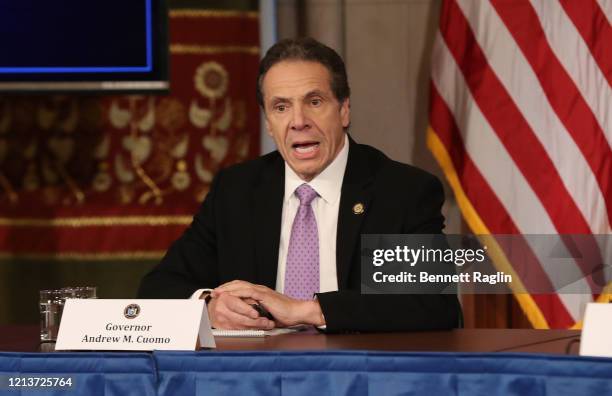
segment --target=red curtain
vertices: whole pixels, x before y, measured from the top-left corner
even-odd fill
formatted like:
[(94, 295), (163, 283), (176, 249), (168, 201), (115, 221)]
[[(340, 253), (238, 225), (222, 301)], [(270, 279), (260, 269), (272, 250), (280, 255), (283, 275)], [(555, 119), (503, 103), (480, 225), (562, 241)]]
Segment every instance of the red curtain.
[(255, 98), (255, 91), (259, 54), (258, 18), (257, 13), (196, 10), (172, 10), (170, 14), (171, 91), (169, 95), (133, 96), (0, 96), (0, 257), (157, 258), (184, 229), (206, 194), (213, 176), (222, 167), (257, 156), (259, 152), (259, 111)]

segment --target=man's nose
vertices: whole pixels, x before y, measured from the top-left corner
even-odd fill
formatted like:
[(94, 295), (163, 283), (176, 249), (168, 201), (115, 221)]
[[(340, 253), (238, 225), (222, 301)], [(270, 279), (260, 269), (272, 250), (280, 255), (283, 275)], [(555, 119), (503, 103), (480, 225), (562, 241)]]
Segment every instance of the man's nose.
[(309, 129), (311, 126), (309, 119), (302, 106), (294, 106), (292, 116), (291, 125), (291, 129), (298, 131)]

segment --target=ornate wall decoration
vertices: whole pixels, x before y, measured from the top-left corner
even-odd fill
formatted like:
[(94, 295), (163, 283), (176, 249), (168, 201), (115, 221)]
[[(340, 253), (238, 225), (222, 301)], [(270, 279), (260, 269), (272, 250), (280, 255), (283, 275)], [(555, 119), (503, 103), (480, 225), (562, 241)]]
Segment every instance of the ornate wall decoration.
[(259, 154), (259, 110), (254, 95), (259, 56), (258, 19), (255, 13), (190, 10), (170, 11), (171, 94), (155, 96), (0, 96), (0, 257), (114, 257), (150, 258), (159, 256), (188, 224), (208, 191), (213, 176), (220, 168), (255, 157)]

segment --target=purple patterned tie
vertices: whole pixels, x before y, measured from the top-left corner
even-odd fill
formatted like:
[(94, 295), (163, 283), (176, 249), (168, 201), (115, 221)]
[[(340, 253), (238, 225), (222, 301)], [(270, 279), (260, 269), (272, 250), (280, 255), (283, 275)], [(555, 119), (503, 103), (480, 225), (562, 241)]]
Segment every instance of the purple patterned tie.
[(303, 184), (294, 191), (300, 201), (300, 205), (295, 217), (292, 227), (287, 257), (284, 290), (285, 295), (300, 300), (310, 300), (319, 289), (319, 244), (317, 224), (311, 204), (312, 200), (319, 194), (307, 184)]

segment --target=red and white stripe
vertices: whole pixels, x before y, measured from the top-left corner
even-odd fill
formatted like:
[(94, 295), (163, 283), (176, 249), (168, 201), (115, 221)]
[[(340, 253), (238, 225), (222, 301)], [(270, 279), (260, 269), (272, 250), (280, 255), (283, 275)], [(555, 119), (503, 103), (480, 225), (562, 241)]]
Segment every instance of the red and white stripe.
[[(612, 28), (610, 24), (612, 0), (481, 0), (445, 0), (440, 17), (440, 28), (434, 45), (433, 57), (430, 126), (451, 161), (461, 192), (478, 217), (477, 223), (462, 206), (468, 224), (483, 223), (487, 231), (496, 234), (612, 234), (612, 78)], [(578, 285), (585, 294), (530, 296), (544, 320), (538, 327), (568, 327), (581, 320), (585, 301), (591, 301), (601, 291), (586, 277)], [(535, 264), (533, 270), (541, 276), (554, 279), (554, 268)], [(592, 272), (580, 259), (574, 271), (577, 279)], [(610, 249), (603, 249), (603, 257), (610, 257)]]

